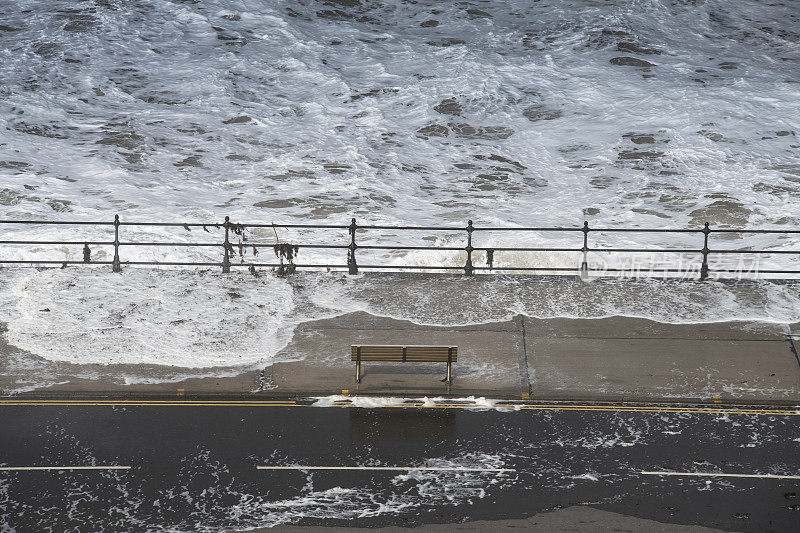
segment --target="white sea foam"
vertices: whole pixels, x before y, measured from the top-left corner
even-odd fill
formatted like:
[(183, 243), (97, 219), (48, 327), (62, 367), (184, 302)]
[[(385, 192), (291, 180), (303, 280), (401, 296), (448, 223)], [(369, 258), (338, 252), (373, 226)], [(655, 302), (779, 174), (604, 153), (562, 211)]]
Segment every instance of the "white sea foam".
[[(111, 219), (117, 211), (124, 220), (209, 220), (343, 223), (355, 215), (360, 223), (407, 224), (562, 225), (695, 226), (798, 228), (800, 171), (797, 159), (800, 106), (800, 54), (797, 11), (791, 3), (711, 0), (699, 2), (486, 1), (477, 6), (393, 0), (340, 4), (214, 0), (199, 3), (91, 1), (66, 9), (56, 2), (5, 1), (0, 41), (0, 218)], [(121, 277), (98, 271), (2, 272), (0, 314), (10, 343), (53, 361), (138, 363), (213, 368), (270, 363), (301, 322), (360, 310), (423, 324), (460, 325), (509, 319), (513, 315), (591, 317), (626, 315), (673, 323), (747, 319), (784, 323), (800, 320), (797, 285), (754, 285), (632, 283), (627, 285), (551, 283), (509, 278), (486, 280), (439, 278), (408, 287), (389, 278), (305, 275), (301, 281), (205, 273), (144, 272), (127, 267)], [(0, 239), (111, 240), (112, 228), (1, 225)], [(464, 266), (463, 251), (359, 252), (360, 263)], [(123, 261), (184, 259), (220, 261), (221, 248), (122, 247)], [(122, 227), (122, 240), (219, 241), (219, 229)], [(580, 245), (578, 236), (475, 233), (475, 246)], [(4, 259), (82, 260), (82, 246), (22, 245), (0, 249)], [(496, 252), (494, 266), (575, 266), (575, 253)], [(389, 230), (359, 234), (361, 244), (424, 243), (462, 246), (465, 232), (447, 232), (408, 238)], [(247, 231), (253, 242), (346, 242), (346, 231), (313, 236), (268, 228)], [(661, 234), (593, 236), (610, 244), (675, 245)], [(797, 238), (770, 234), (737, 239), (735, 245), (793, 249)], [(341, 252), (300, 250), (303, 262), (345, 262)], [(92, 245), (92, 260), (109, 261), (112, 248)], [(649, 67), (619, 65), (620, 56), (654, 64)], [(781, 256), (782, 266), (797, 265), (798, 258)], [(475, 264), (486, 264), (485, 252), (475, 253)], [(687, 238), (686, 246), (698, 249), (701, 242)]]
[[(350, 214), (380, 222), (466, 222), (530, 224), (612, 223), (683, 226), (708, 220), (715, 224), (796, 226), (800, 208), (786, 200), (799, 191), (796, 151), (799, 112), (797, 12), (790, 3), (765, 5), (758, 1), (684, 3), (650, 0), (631, 3), (492, 1), (481, 3), (482, 16), (468, 12), (468, 5), (391, 0), (340, 5), (334, 9), (317, 3), (214, 0), (195, 4), (158, 0), (141, 9), (127, 2), (92, 2), (68, 12), (49, 2), (33, 4), (14, 0), (5, 3), (0, 43), (2, 192), (0, 199), (4, 216), (87, 217), (110, 219), (117, 210), (127, 219), (202, 218), (270, 221), (309, 218), (339, 223)], [(645, 68), (610, 63), (621, 56), (655, 64)]]
[(347, 407), (374, 408), (394, 407), (412, 404), (418, 407), (434, 407), (440, 404), (462, 404), (464, 409), (477, 410), (489, 410), (510, 411), (519, 409), (520, 405), (510, 405), (501, 400), (472, 396), (459, 398), (427, 397), (410, 399), (398, 397), (380, 397), (358, 396), (328, 395), (328, 396), (315, 398), (312, 406), (317, 407), (331, 407), (337, 405), (337, 402), (346, 402)]
[(159, 272), (131, 269), (121, 277), (98, 271), (86, 272), (79, 276), (60, 270), (15, 275), (9, 282), (6, 306), (2, 309), (0, 319), (8, 324), (7, 338), (9, 343), (47, 359), (58, 361), (113, 364), (126, 363), (153, 364), (195, 368), (219, 366), (238, 366), (266, 362), (289, 341), (293, 328), (285, 326), (285, 315), (293, 310), (292, 291), (287, 284), (270, 276), (260, 277), (256, 283), (251, 277), (246, 291), (242, 289), (240, 279), (211, 273), (186, 276), (181, 273)]
[[(303, 518), (318, 519), (324, 518), (341, 520), (401, 514), (434, 506), (451, 506), (464, 504), (485, 497), (489, 486), (497, 484), (501, 480), (512, 483), (516, 478), (507, 473), (428, 471), (410, 470), (406, 473), (396, 475), (391, 478), (392, 490), (388, 492), (372, 485), (371, 483), (350, 488), (338, 486), (315, 491), (312, 475), (301, 494), (291, 498), (275, 501), (249, 495), (242, 495), (240, 502), (230, 510), (229, 515), (244, 522), (254, 522), (259, 527), (273, 527), (277, 525), (295, 522)], [(504, 463), (500, 456), (467, 452), (457, 459), (435, 458), (426, 458), (421, 466), (434, 467), (459, 467), (502, 468)]]
[[(521, 277), (485, 276), (473, 279), (446, 277), (405, 277), (401, 275), (368, 275), (353, 277), (330, 273), (307, 273), (287, 279), (266, 271), (257, 277), (243, 272), (148, 271), (129, 267), (119, 276), (104, 270), (51, 270), (11, 269), (0, 271), (0, 322), (7, 324), (7, 343), (49, 360), (85, 364), (90, 363), (149, 364), (191, 368), (216, 368), (229, 374), (235, 368), (269, 365), (292, 338), (295, 328), (303, 322), (359, 311), (420, 324), (459, 326), (507, 320), (520, 314), (536, 318), (569, 317), (592, 318), (627, 316), (675, 323), (750, 320), (772, 323), (754, 327), (787, 329), (787, 324), (800, 320), (799, 284), (776, 284), (765, 282), (739, 284), (643, 281), (585, 283), (572, 279), (546, 280)], [(472, 370), (488, 374), (499, 370), (487, 367)], [(192, 374), (183, 370), (169, 380)], [(142, 377), (131, 376), (129, 382), (141, 382)]]

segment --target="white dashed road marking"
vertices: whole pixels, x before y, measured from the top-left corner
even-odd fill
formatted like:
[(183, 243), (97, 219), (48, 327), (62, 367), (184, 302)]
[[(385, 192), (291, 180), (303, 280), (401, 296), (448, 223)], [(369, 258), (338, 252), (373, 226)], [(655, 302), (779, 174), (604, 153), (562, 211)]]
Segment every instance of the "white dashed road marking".
[(344, 466), (306, 466), (301, 465), (297, 466), (257, 466), (257, 470), (377, 470), (400, 471), (411, 471), (415, 470), (426, 471), (444, 471), (467, 472), (516, 472), (516, 469), (500, 468), (481, 468), (459, 467), (398, 467)]
[(131, 466), (111, 466), (106, 465), (102, 466), (28, 466), (6, 467), (0, 467), (0, 471), (37, 471), (60, 470), (129, 470)]
[(800, 475), (784, 475), (762, 474), (721, 473), (684, 472), (656, 471), (642, 471), (642, 475), (676, 476), (701, 477), (722, 477), (745, 478), (779, 479), (800, 479)]

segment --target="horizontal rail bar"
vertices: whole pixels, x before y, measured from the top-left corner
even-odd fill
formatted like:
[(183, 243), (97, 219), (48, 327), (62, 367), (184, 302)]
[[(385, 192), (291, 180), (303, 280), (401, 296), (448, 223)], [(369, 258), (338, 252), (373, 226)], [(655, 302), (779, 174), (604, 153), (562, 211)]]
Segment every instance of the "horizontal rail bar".
[[(584, 232), (584, 227), (484, 227), (474, 226), (472, 231), (528, 231), (545, 232), (549, 231), (558, 232)], [(674, 229), (652, 228), (599, 228), (589, 227), (588, 232), (638, 232), (661, 233), (702, 233), (704, 229)], [(459, 228), (463, 230), (466, 228)], [(718, 230), (711, 230), (712, 232)]]
[(413, 230), (436, 231), (466, 231), (466, 226), (451, 227), (449, 226), (394, 226), (372, 225), (357, 225), (355, 229), (362, 230)]
[[(320, 249), (348, 249), (348, 245), (335, 245), (313, 244), (305, 244), (283, 243), (286, 244), (290, 244), (299, 248)], [(263, 243), (261, 244), (256, 244), (255, 247), (273, 247), (282, 243)], [(242, 245), (244, 247), (251, 246), (251, 243), (247, 242), (243, 242)], [(238, 244), (233, 245), (238, 247)]]
[[(570, 252), (582, 252), (583, 248), (547, 248), (525, 247), (474, 247), (473, 251), (528, 251), (532, 252), (545, 251)], [(464, 248), (460, 249), (464, 251)]]
[[(286, 242), (282, 243), (278, 242), (260, 242), (242, 241), (241, 243), (237, 242), (231, 242), (231, 246), (237, 247), (241, 244), (242, 247), (271, 248), (277, 246), (275, 245), (287, 244), (301, 248), (312, 248), (326, 249), (330, 248), (335, 249), (347, 249), (348, 245), (307, 244), (303, 244)], [(222, 243), (218, 244), (222, 246)]]
[[(118, 246), (163, 246), (186, 247), (220, 247), (224, 246), (224, 242), (214, 243), (201, 243), (191, 242), (187, 243), (175, 242), (120, 242)], [(231, 242), (230, 245), (235, 248), (241, 247), (271, 248), (282, 243), (271, 243)], [(349, 245), (301, 244), (291, 244), (294, 246), (298, 246), (298, 248), (321, 249), (347, 249)], [(108, 244), (114, 244), (113, 242)]]
[[(487, 227), (473, 226), (473, 231), (542, 231), (565, 232), (581, 232), (583, 227)], [(461, 230), (466, 230), (462, 226)]]
[[(800, 270), (789, 270), (767, 269), (752, 270), (754, 274), (800, 274)], [(743, 273), (752, 272), (750, 270), (742, 269), (710, 269), (709, 272), (712, 273), (716, 272), (727, 273), (734, 273), (736, 272)]]
[(114, 221), (65, 221), (23, 220), (0, 220), (0, 224), (28, 224), (35, 225), (39, 224), (48, 225), (107, 225), (114, 226)]
[(240, 226), (246, 228), (305, 228), (326, 229), (349, 230), (349, 225), (338, 225), (316, 224), (283, 224), (261, 223), (237, 223), (231, 222), (230, 226)]
[(80, 260), (37, 260), (32, 259), (28, 260), (0, 260), (0, 264), (56, 264), (60, 265), (65, 264), (69, 265), (73, 264), (84, 265), (108, 265), (112, 264), (112, 261), (93, 261), (87, 262)]
[[(698, 263), (696, 268), (660, 268), (662, 269), (654, 268), (643, 269), (629, 268), (603, 268), (589, 269), (589, 272), (617, 272), (621, 273), (630, 272), (651, 272), (666, 273), (670, 272), (675, 273), (690, 273), (699, 274), (701, 265)], [(709, 268), (709, 274), (715, 271)]]
[(752, 250), (730, 249), (714, 249), (709, 251), (709, 253), (736, 254), (800, 254), (800, 250)]
[[(151, 261), (122, 261), (121, 265), (143, 265), (182, 266), (222, 266), (222, 262), (173, 262)], [(272, 263), (254, 263), (250, 262), (242, 263), (237, 263), (231, 262), (230, 267), (271, 267), (289, 266), (288, 264)], [(297, 268), (347, 268), (347, 264), (292, 264)]]
[(159, 266), (157, 265), (166, 266), (222, 266), (222, 262), (173, 262), (151, 261), (121, 261), (121, 265), (144, 265)]
[[(705, 230), (701, 228), (697, 229), (686, 228), (686, 229), (651, 228), (618, 228), (590, 227), (587, 231), (594, 232), (633, 232), (656, 233), (701, 233)], [(713, 232), (717, 230), (709, 230)]]
[[(555, 248), (543, 247), (539, 248), (521, 247), (474, 247), (473, 250), (478, 251), (519, 251), (552, 252), (598, 252), (647, 253), (651, 252), (658, 253), (702, 253), (702, 249), (666, 248), (659, 249), (653, 248), (603, 248), (587, 247), (585, 251), (583, 248)], [(462, 250), (465, 248), (458, 248)]]
[[(197, 223), (165, 222), (126, 222), (120, 221), (119, 226), (128, 226), (173, 227), (212, 227), (217, 228), (224, 227), (224, 223), (217, 222)], [(110, 225), (114, 225), (113, 221)], [(235, 224), (231, 223), (232, 227)]]
[[(412, 246), (368, 245), (357, 245), (356, 248), (360, 250), (366, 250), (370, 249), (381, 250), (437, 250), (460, 251), (466, 251), (464, 247), (432, 246)], [(344, 248), (348, 248), (348, 246), (344, 246)]]
[(628, 248), (595, 248), (591, 247), (587, 248), (587, 252), (592, 252), (635, 253), (702, 253), (702, 250), (698, 249), (682, 249), (678, 248), (672, 249)]
[(7, 245), (22, 245), (24, 244), (29, 245), (33, 244), (46, 245), (105, 245), (114, 246), (114, 241), (41, 241), (23, 240), (19, 241), (1, 240), (0, 244)]
[(580, 267), (494, 267), (482, 266), (480, 267), (473, 267), (474, 270), (499, 271), (517, 270), (518, 271), (562, 271), (575, 272), (580, 271)]
[(429, 270), (455, 270), (464, 271), (464, 266), (434, 266), (422, 265), (418, 266), (408, 265), (359, 265), (359, 269), (371, 268), (374, 269), (406, 269)]
[[(292, 264), (291, 266), (298, 268), (334, 268), (347, 269), (349, 265), (345, 264)], [(286, 267), (290, 265), (285, 263), (282, 265), (279, 263), (275, 264), (247, 263), (231, 263), (231, 268), (236, 266), (241, 267), (257, 266), (255, 267), (278, 267), (282, 266)]]
[(800, 234), (800, 230), (792, 230), (770, 229), (765, 229), (761, 230), (757, 229), (742, 229), (720, 228), (716, 229), (710, 228), (710, 233), (738, 233), (743, 234), (747, 233), (756, 234)]
[[(578, 266), (574, 267), (515, 267), (511, 266), (507, 267), (494, 267), (482, 266), (480, 267), (472, 267), (476, 270), (497, 271), (553, 271), (578, 272), (582, 270), (586, 272), (675, 272), (696, 273), (700, 269), (639, 269), (631, 268), (627, 269), (623, 268), (594, 268), (582, 269)], [(739, 270), (730, 270), (733, 272)]]
[(184, 247), (222, 247), (224, 243), (201, 243), (191, 242), (187, 243), (173, 242), (118, 242), (119, 246), (161, 246)]
[[(152, 261), (122, 261), (121, 265), (152, 265), (175, 266), (222, 266), (223, 262), (174, 262)], [(291, 265), (285, 263), (282, 265), (279, 263), (251, 263), (253, 262), (239, 263), (231, 262), (229, 267), (278, 267), (282, 266), (286, 267)], [(337, 264), (290, 264), (297, 268), (347, 268), (346, 264), (341, 265)]]

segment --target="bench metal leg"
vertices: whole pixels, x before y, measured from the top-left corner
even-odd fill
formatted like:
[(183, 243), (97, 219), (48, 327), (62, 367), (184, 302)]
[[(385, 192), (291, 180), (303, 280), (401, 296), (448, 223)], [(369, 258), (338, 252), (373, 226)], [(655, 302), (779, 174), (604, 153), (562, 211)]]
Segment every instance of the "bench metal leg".
[(356, 383), (360, 383), (361, 379), (361, 365), (360, 361), (356, 363)]
[(447, 365), (447, 375), (446, 380), (448, 384), (452, 384), (451, 371), (451, 362), (448, 362)]

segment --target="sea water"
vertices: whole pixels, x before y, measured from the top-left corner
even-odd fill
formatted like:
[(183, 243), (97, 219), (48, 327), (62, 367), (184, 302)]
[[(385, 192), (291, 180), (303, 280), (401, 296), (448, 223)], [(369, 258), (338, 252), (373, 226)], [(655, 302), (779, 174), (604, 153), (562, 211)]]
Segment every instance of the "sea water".
[[(225, 215), (238, 222), (348, 224), (441, 224), (463, 227), (470, 218), (479, 226), (614, 226), (660, 228), (712, 227), (797, 229), (800, 218), (800, 8), (796, 2), (724, 1), (390, 1), (152, 1), (92, 0), (76, 4), (6, 0), (0, 13), (0, 219), (111, 220), (116, 212), (125, 221), (221, 222)], [(516, 278), (487, 280), (461, 306), (432, 306), (435, 296), (452, 290), (461, 281), (439, 278), (415, 293), (384, 297), (396, 290), (390, 278), (352, 278), (318, 271), (294, 282), (264, 271), (260, 276), (126, 268), (120, 277), (103, 270), (7, 269), (0, 273), (0, 315), (9, 343), (52, 361), (142, 363), (206, 369), (269, 363), (301, 322), (359, 310), (429, 324), (463, 324), (502, 320), (521, 312), (533, 316), (639, 316), (672, 323), (742, 318), (787, 323), (800, 319), (797, 286), (758, 284), (745, 288), (719, 284), (681, 286), (642, 281), (611, 289), (605, 284), (545, 286)], [(113, 228), (2, 225), (0, 239), (112, 239)], [(360, 263), (463, 266), (464, 252), (361, 252)], [(122, 227), (122, 240), (207, 241), (220, 238), (219, 229)], [(122, 261), (220, 260), (221, 249), (121, 248)], [(476, 233), (476, 246), (581, 245), (580, 236)], [(5, 259), (82, 260), (82, 246), (2, 246)], [(798, 240), (790, 235), (718, 236), (714, 245), (792, 250)], [(700, 235), (623, 234), (609, 244), (701, 247)], [(580, 259), (570, 254), (498, 254), (494, 265), (573, 266)], [(279, 229), (263, 228), (249, 231), (250, 242), (307, 242), (310, 237)], [(465, 231), (422, 235), (412, 243), (463, 247)], [(301, 250), (298, 262), (346, 262), (343, 253)], [(365, 243), (392, 244), (409, 238), (391, 230), (359, 234)], [(316, 242), (347, 243), (347, 231), (312, 236)], [(114, 249), (94, 245), (91, 259), (110, 262)], [(256, 260), (277, 261), (268, 247)], [(662, 266), (684, 258), (658, 258)]]

